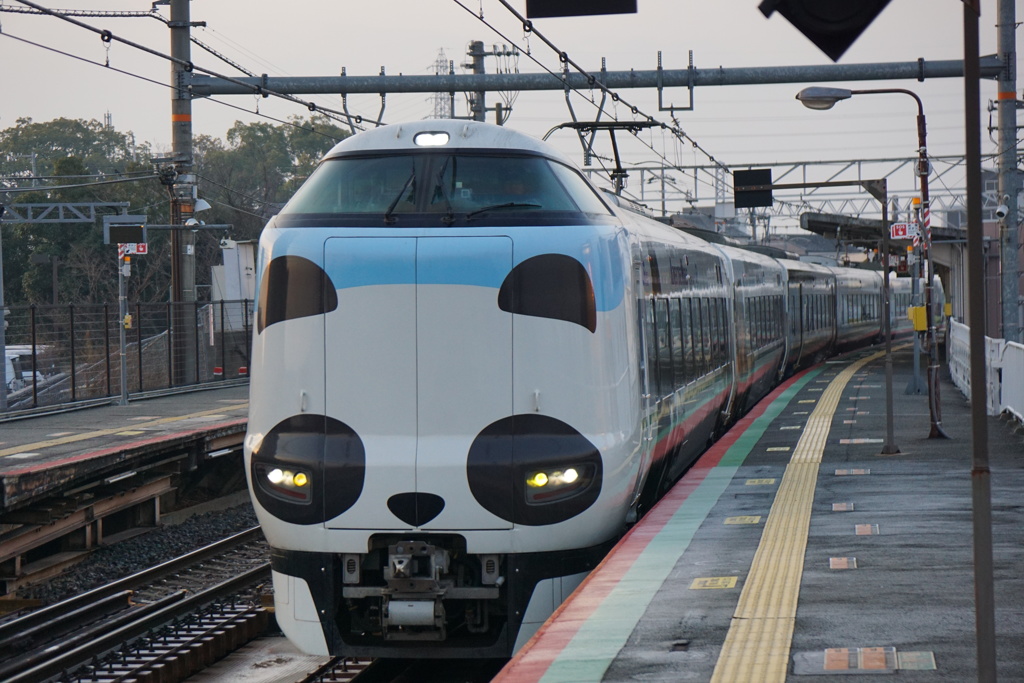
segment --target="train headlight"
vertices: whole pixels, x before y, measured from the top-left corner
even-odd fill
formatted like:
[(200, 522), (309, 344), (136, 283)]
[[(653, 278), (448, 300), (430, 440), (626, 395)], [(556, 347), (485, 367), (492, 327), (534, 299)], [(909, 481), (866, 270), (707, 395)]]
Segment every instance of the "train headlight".
[(529, 504), (542, 504), (564, 499), (572, 496), (588, 485), (593, 478), (591, 468), (584, 466), (575, 466), (566, 468), (537, 470), (531, 471), (526, 478), (526, 499)]
[(259, 464), (256, 468), (257, 475), (264, 480), (263, 488), (274, 495), (295, 502), (307, 502), (311, 500), (312, 490), (309, 473), (298, 469), (292, 468), (273, 467)]
[(540, 526), (559, 524), (579, 515), (595, 504), (601, 494), (603, 478), (603, 455), (592, 442), (570, 425), (555, 418), (537, 413), (525, 413), (507, 417), (490, 424), (478, 434), (470, 448), (467, 460), (467, 479), (474, 498), (484, 509), (502, 519), (517, 525)]

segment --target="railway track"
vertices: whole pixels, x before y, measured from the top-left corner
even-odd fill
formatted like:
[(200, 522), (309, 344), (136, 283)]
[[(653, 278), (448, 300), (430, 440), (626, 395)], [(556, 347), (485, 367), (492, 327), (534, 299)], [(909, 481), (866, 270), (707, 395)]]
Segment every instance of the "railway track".
[(49, 680), (74, 681), (125, 680), (179, 681), (264, 632), (269, 618), (260, 601), (258, 588), (269, 580), (270, 572), (266, 548), (257, 527), (160, 565), (26, 615), (0, 623), (0, 679), (13, 683), (38, 683)]
[[(131, 681), (161, 683), (182, 681), (266, 633), (272, 617), (262, 606), (261, 594), (270, 577), (268, 551), (258, 526), (157, 566), (27, 614), (0, 622), (0, 679), (6, 683), (89, 682)], [(459, 680), (469, 683), (489, 681), (503, 663), (424, 660), (372, 660), (335, 657), (310, 671), (294, 683), (397, 683)]]

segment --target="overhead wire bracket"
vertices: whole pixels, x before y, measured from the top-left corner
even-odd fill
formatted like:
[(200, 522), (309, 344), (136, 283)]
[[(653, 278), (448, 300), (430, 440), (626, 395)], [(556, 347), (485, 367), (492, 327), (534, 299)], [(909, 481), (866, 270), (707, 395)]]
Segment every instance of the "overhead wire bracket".
[(609, 133), (614, 157), (615, 167), (609, 175), (614, 185), (616, 194), (622, 194), (628, 174), (622, 166), (618, 149), (615, 132), (619, 130), (627, 131), (635, 135), (644, 129), (661, 126), (661, 123), (649, 120), (645, 121), (604, 121), (582, 122), (576, 121), (566, 122), (554, 127), (545, 135), (545, 140), (556, 130), (562, 128), (569, 128), (575, 130), (582, 137), (584, 133), (589, 133), (593, 136), (599, 130), (607, 130)]
[(689, 106), (677, 107), (671, 104), (666, 108), (663, 103), (663, 93), (664, 89), (663, 80), (663, 72), (662, 51), (659, 50), (657, 54), (657, 77), (658, 109), (663, 112), (692, 111), (694, 108), (694, 84), (693, 80), (694, 76), (693, 51), (689, 50), (689, 60), (687, 74), (687, 87), (689, 91)]

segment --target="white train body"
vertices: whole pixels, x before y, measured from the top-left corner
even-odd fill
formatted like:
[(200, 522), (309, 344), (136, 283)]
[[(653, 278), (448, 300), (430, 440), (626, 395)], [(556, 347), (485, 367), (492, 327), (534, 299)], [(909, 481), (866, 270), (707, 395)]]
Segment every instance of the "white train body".
[[(523, 643), (644, 510), (680, 475), (718, 429), (762, 397), (781, 375), (841, 340), (834, 313), (818, 315), (823, 328), (804, 340), (789, 311), (818, 309), (801, 301), (801, 291), (836, 292), (834, 269), (805, 269), (802, 288), (790, 288), (789, 269), (775, 259), (708, 244), (617, 206), (618, 199), (601, 197), (564, 158), (532, 138), (496, 126), (452, 120), (382, 127), (341, 142), (262, 234), (259, 253), (260, 291), (254, 340), (246, 465), (254, 506), (271, 547), (277, 620), (287, 636), (307, 653), (378, 656), (503, 657)], [(857, 340), (870, 336), (870, 320), (857, 317)], [(847, 287), (869, 292), (858, 279)]]

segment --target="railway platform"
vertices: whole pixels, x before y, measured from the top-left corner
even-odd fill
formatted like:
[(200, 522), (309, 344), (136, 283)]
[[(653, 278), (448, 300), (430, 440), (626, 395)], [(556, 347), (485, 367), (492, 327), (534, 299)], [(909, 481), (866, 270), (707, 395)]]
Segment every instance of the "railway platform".
[[(977, 681), (972, 541), (971, 430), (968, 402), (947, 380), (940, 386), (942, 426), (951, 439), (929, 439), (928, 395), (904, 395), (912, 373), (912, 352), (906, 343), (894, 349), (895, 455), (881, 455), (886, 429), (884, 356), (877, 347), (849, 354), (793, 377), (734, 426), (623, 540), (494, 680), (503, 682), (690, 681), (721, 682), (848, 681), (850, 674), (898, 676), (901, 681)], [(999, 680), (1024, 680), (1024, 504), (1024, 438), (1008, 421), (989, 418), (998, 667)]]
[(211, 470), (228, 473), (237, 468), (247, 421), (248, 385), (237, 382), (214, 389), (132, 399), (125, 405), (104, 403), (46, 414), (0, 420), (0, 592), (2, 608), (17, 609), (16, 591), (25, 586), (41, 583), (63, 571), (97, 546), (121, 541), (165, 522), (168, 506), (188, 505), (188, 493), (182, 494), (182, 482), (201, 481)]
[(129, 470), (154, 468), (169, 457), (202, 457), (228, 449), (240, 449), (245, 430), (248, 406), (248, 383), (235, 383), (221, 388), (133, 399), (123, 406), (113, 403), (10, 420), (0, 421), (0, 511), (6, 512), (46, 498), (74, 484), (100, 475), (119, 476)]

